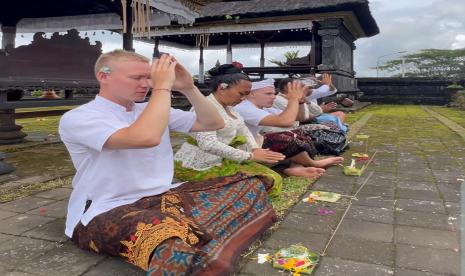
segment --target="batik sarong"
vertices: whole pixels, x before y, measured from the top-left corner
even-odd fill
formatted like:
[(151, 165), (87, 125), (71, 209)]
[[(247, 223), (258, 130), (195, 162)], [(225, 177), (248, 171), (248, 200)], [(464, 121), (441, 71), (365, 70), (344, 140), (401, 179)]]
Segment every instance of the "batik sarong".
[(262, 148), (267, 148), (273, 151), (279, 152), (283, 154), (288, 158), (293, 156), (301, 152), (307, 152), (312, 159), (318, 154), (332, 154), (339, 155), (346, 147), (346, 137), (340, 130), (317, 124), (307, 124), (294, 129), (285, 131), (268, 133), (264, 134), (264, 140)]
[(273, 185), (264, 177), (238, 174), (233, 176), (219, 178), (201, 182), (189, 182), (160, 195), (143, 198), (133, 203), (115, 208), (92, 219), (86, 227), (80, 223), (75, 228), (72, 239), (80, 248), (125, 258), (129, 262), (147, 271), (149, 275), (228, 275), (234, 272), (234, 266), (242, 251), (264, 232), (276, 219), (266, 191)]
[(292, 157), (302, 152), (307, 152), (312, 159), (317, 153), (318, 153), (313, 142), (311, 137), (307, 135), (303, 129), (299, 128), (290, 130), (286, 131), (267, 133), (263, 135), (264, 139), (263, 143), (262, 148), (269, 149), (272, 151), (279, 152), (286, 156), (286, 158)]

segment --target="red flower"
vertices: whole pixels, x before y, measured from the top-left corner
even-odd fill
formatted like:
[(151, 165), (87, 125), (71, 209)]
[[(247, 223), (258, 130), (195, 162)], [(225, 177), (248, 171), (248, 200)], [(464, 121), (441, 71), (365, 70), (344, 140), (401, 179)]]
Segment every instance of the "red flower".
[(242, 69), (243, 68), (243, 64), (237, 61), (235, 61), (231, 63), (234, 67), (238, 69)]
[(153, 225), (157, 225), (161, 223), (161, 221), (156, 218), (152, 218), (152, 223)]
[(297, 267), (301, 266), (305, 264), (305, 261), (301, 260), (302, 261), (298, 261), (295, 265)]
[(132, 234), (130, 236), (131, 241), (134, 242), (136, 241), (136, 236)]

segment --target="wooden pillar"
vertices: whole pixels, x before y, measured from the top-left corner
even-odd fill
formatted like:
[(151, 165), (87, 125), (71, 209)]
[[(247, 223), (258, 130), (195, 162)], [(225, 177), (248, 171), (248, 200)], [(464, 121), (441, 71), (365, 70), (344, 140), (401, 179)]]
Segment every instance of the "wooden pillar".
[(154, 39), (154, 48), (153, 57), (156, 58), (160, 56), (159, 47), (159, 39), (160, 38), (156, 37)]
[(262, 40), (260, 42), (261, 55), (260, 56), (260, 67), (264, 67), (265, 65), (265, 52), (264, 54), (265, 46), (265, 42), (266, 41)]
[(354, 42), (352, 42), (351, 45), (351, 50), (352, 48), (351, 55), (351, 62), (350, 67), (353, 75), (355, 76), (354, 65), (354, 52), (356, 48), (356, 46)]
[(73, 92), (75, 91), (72, 89), (65, 89), (65, 99), (70, 99), (70, 100), (74, 98)]
[[(265, 67), (265, 52), (264, 54), (265, 46), (265, 40), (260, 40), (260, 47), (261, 51), (260, 60), (260, 67)], [(262, 73), (260, 73), (260, 79), (264, 79), (264, 74)]]
[(200, 51), (199, 66), (198, 82), (202, 84), (203, 84), (205, 80), (204, 77), (204, 64), (203, 53), (204, 47), (202, 46), (199, 47)]
[(321, 41), (321, 37), (318, 35), (319, 23), (314, 21), (312, 23), (312, 37), (311, 46), (310, 57), (309, 55), (310, 60), (309, 62), (311, 66), (311, 72), (313, 75), (316, 71), (318, 65), (321, 64), (322, 58)]
[(129, 51), (135, 51), (133, 47), (133, 42), (132, 23), (133, 19), (132, 14), (132, 0), (127, 0), (126, 5), (126, 13), (127, 11), (126, 18), (126, 33), (123, 33), (123, 49)]
[(226, 62), (227, 64), (231, 64), (232, 62), (232, 48), (230, 35), (228, 32), (227, 52), (226, 55)]
[(17, 26), (10, 26), (2, 25), (1, 32), (2, 30), (2, 42), (1, 49), (14, 49), (15, 47), (16, 27)]

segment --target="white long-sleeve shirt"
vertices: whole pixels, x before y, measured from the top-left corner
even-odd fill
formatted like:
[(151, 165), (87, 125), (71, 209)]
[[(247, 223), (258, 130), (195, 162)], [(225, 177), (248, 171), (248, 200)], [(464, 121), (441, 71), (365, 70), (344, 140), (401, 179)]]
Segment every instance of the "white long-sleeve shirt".
[(318, 88), (314, 89), (313, 88), (312, 94), (305, 98), (310, 102), (317, 104), (317, 99), (333, 95), (333, 94), (337, 93), (337, 89), (335, 87), (334, 90), (330, 90), (330, 87), (327, 85), (323, 85)]
[[(302, 122), (307, 121), (314, 118), (315, 117), (321, 115), (323, 112), (320, 106), (319, 105), (312, 102), (311, 102), (300, 104), (303, 108), (304, 113), (303, 117)], [(284, 111), (287, 107), (288, 103), (288, 99), (284, 97), (282, 93), (278, 94), (273, 104), (273, 108), (279, 109)]]

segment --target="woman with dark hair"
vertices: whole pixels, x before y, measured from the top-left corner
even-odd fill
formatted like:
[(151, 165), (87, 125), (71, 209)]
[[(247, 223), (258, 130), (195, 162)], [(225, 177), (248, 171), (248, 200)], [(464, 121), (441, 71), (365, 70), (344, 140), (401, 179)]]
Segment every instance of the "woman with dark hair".
[(175, 178), (184, 181), (204, 180), (221, 176), (229, 176), (241, 172), (257, 175), (262, 175), (273, 180), (274, 184), (269, 194), (273, 196), (279, 195), (282, 184), (282, 179), (280, 175), (268, 167), (256, 162), (274, 164), (284, 159), (284, 155), (267, 149), (263, 149), (258, 145), (241, 117), (232, 107), (240, 103), (250, 92), (251, 82), (248, 76), (236, 65), (225, 64), (208, 71), (212, 77), (212, 93), (206, 98), (212, 102), (225, 122), (225, 127), (217, 131), (192, 133), (187, 142), (183, 144), (175, 156)]

